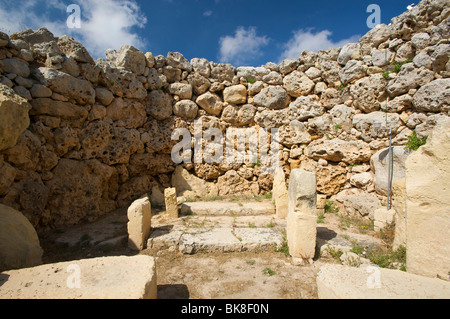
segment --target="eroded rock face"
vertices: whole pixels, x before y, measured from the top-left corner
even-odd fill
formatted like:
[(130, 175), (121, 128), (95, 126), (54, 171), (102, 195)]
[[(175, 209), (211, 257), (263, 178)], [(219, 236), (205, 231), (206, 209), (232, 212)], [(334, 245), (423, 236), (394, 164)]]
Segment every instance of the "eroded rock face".
[(67, 159), (61, 159), (53, 172), (54, 178), (45, 185), (49, 188), (49, 199), (46, 207), (53, 212), (58, 212), (58, 215), (51, 217), (55, 220), (54, 225), (76, 224), (84, 219), (93, 221), (102, 215), (115, 209), (116, 205), (115, 200), (118, 190), (118, 178), (116, 170), (96, 160), (79, 161)]
[(32, 106), (24, 99), (19, 96), (12, 90), (6, 86), (0, 84), (0, 152), (15, 145), (19, 137), (29, 125), (30, 121), (28, 113)]
[(42, 257), (43, 251), (40, 246), (39, 239), (35, 230), (29, 221), (18, 211), (10, 207), (0, 204), (0, 271), (15, 269), (32, 267), (42, 264)]

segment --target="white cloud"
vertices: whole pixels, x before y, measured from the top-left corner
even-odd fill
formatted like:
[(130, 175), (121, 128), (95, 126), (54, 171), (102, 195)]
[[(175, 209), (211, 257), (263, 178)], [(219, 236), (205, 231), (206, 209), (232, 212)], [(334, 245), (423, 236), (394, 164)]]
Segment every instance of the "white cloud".
[(306, 30), (302, 29), (293, 32), (293, 36), (288, 42), (283, 45), (284, 50), (280, 57), (280, 61), (287, 59), (294, 58), (298, 58), (303, 50), (313, 51), (316, 52), (323, 49), (325, 50), (331, 48), (337, 48), (341, 47), (347, 43), (356, 42), (360, 39), (360, 35), (355, 35), (348, 38), (335, 42), (328, 38), (332, 35), (332, 31), (326, 30), (320, 31), (314, 34), (311, 29)]
[(265, 36), (257, 36), (257, 31), (255, 27), (250, 27), (247, 29), (241, 26), (236, 29), (234, 36), (229, 35), (221, 38), (219, 42), (220, 46), (220, 54), (219, 58), (221, 62), (230, 63), (236, 66), (252, 61), (254, 58), (262, 55), (261, 49), (269, 43), (270, 39)]
[(81, 6), (81, 29), (71, 29), (67, 27), (66, 21), (70, 13), (66, 12), (67, 5), (61, 0), (44, 1), (40, 0), (32, 0), (14, 1), (14, 5), (5, 5), (5, 1), (0, 0), (0, 14), (1, 28), (5, 31), (11, 33), (23, 30), (27, 28), (35, 29), (46, 27), (56, 36), (69, 35), (74, 37), (85, 46), (94, 58), (104, 56), (106, 50), (110, 48), (116, 49), (125, 44), (141, 47), (145, 44), (143, 39), (132, 29), (141, 28), (147, 23), (147, 18), (140, 12), (140, 8), (135, 0), (80, 0), (76, 3)]
[(203, 16), (209, 17), (210, 16), (213, 14), (213, 11), (209, 10), (207, 12), (206, 10), (203, 14)]

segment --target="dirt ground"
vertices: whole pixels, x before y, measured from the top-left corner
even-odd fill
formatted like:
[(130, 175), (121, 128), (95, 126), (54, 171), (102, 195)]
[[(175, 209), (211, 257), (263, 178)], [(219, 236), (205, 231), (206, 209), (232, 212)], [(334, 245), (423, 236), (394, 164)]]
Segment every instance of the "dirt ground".
[[(159, 251), (145, 250), (139, 253), (155, 256), (157, 267), (158, 299), (313, 299), (317, 297), (316, 275), (322, 264), (336, 261), (323, 258), (317, 258), (312, 265), (297, 266), (293, 264), (291, 258), (273, 249), (264, 252), (216, 253), (201, 253), (193, 255), (184, 255), (174, 250), (165, 250)], [(44, 250), (43, 263), (50, 263), (108, 256), (130, 256), (138, 254), (127, 248), (126, 239), (114, 246), (108, 247), (99, 247), (83, 241), (72, 247), (56, 244), (55, 240), (66, 230), (56, 230), (40, 235), (41, 245)], [(337, 214), (326, 214), (322, 224), (318, 224), (318, 232), (326, 241), (338, 235), (344, 236), (348, 234), (354, 235), (360, 233), (361, 227), (350, 226), (342, 228), (342, 220)], [(110, 220), (108, 224), (115, 224), (117, 235), (126, 234), (126, 219), (123, 219), (123, 214), (119, 212), (119, 220)], [(83, 237), (83, 225), (74, 236)], [(369, 231), (365, 236), (374, 234)], [(105, 225), (97, 227), (104, 229)]]

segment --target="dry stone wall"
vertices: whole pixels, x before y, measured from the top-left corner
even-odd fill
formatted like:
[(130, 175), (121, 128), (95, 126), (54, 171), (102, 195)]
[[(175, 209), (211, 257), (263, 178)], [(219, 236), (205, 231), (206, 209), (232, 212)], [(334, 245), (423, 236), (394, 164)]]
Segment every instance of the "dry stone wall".
[[(131, 46), (106, 51), (106, 59), (94, 61), (82, 44), (67, 36), (56, 37), (46, 29), (27, 30), (10, 35), (0, 33), (0, 202), (22, 211), (36, 228), (43, 229), (93, 220), (155, 189), (188, 184), (173, 177), (177, 167), (171, 159), (171, 149), (177, 142), (170, 139), (175, 128), (187, 128), (194, 136), (194, 120), (202, 120), (203, 128), (217, 128), (224, 133), (227, 128), (278, 128), (282, 147), (280, 160), (287, 177), (295, 167), (316, 172), (318, 192), (344, 201), (348, 195), (371, 194), (375, 208), (383, 193), (376, 193), (374, 170), (370, 165), (371, 157), (388, 146), (386, 117), (391, 125), (394, 145), (403, 146), (414, 129), (421, 138), (428, 134), (440, 119), (449, 115), (450, 103), (449, 25), (450, 17), (447, 0), (424, 0), (413, 9), (393, 19), (391, 25), (380, 25), (370, 31), (358, 42), (316, 53), (304, 51), (297, 58), (258, 67), (237, 67), (196, 58), (189, 61), (180, 53), (172, 52), (165, 56), (142, 52)], [(261, 194), (272, 190), (273, 176), (263, 174), (260, 166), (250, 164), (184, 164), (178, 175), (201, 185), (208, 195), (232, 196), (238, 194)], [(399, 70), (394, 70), (394, 63), (404, 63)], [(375, 130), (374, 121), (382, 124), (380, 130)], [(186, 190), (199, 196), (197, 189)]]

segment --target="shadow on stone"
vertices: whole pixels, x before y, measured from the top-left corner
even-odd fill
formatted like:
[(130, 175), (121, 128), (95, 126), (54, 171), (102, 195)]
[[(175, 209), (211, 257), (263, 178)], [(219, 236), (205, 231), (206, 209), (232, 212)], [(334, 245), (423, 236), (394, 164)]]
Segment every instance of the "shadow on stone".
[(0, 273), (0, 287), (7, 282), (10, 276), (8, 274), (4, 274)]
[(168, 285), (158, 285), (157, 290), (158, 299), (189, 299), (190, 294), (188, 289), (186, 285), (180, 284), (170, 284)]
[(325, 227), (317, 227), (317, 233), (316, 244), (314, 260), (316, 260), (321, 257), (320, 256), (321, 247), (324, 245), (329, 241), (337, 237), (338, 235), (336, 232), (332, 230)]

